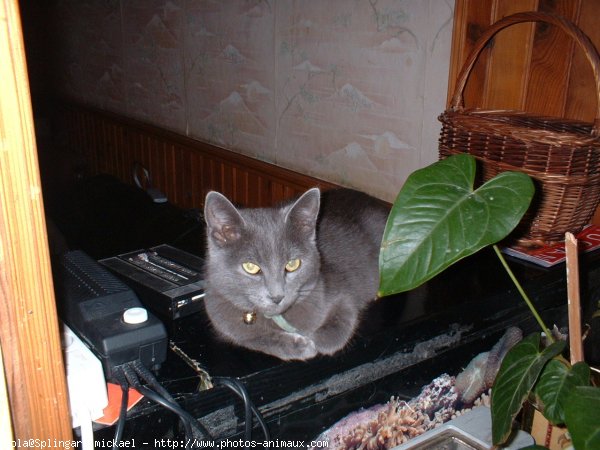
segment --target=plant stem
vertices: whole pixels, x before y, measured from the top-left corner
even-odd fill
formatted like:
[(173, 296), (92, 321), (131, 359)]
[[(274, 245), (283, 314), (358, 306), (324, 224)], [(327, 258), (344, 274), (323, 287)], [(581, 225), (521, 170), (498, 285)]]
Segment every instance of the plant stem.
[(532, 302), (526, 293), (510, 268), (497, 245), (493, 245), (494, 250), (496, 253), (506, 271), (516, 287), (518, 291), (531, 311), (536, 320), (549, 340), (552, 344), (555, 341), (552, 335), (540, 316), (534, 306)]

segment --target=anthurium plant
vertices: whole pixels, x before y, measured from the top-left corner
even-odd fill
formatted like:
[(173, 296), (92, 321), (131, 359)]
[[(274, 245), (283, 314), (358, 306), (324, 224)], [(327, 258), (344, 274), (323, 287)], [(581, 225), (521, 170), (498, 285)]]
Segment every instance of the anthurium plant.
[(453, 264), (487, 246), (492, 245), (499, 259), (550, 342), (546, 347), (540, 343), (540, 333), (532, 334), (514, 347), (505, 357), (492, 390), (492, 430), (494, 445), (500, 445), (508, 439), (514, 419), (528, 399), (533, 401), (551, 423), (567, 425), (576, 450), (600, 449), (600, 388), (590, 386), (590, 368), (584, 362), (572, 365), (563, 357), (565, 341), (554, 341), (551, 334), (507, 264), (496, 243), (504, 239), (518, 224), (528, 208), (534, 193), (534, 186), (529, 176), (519, 172), (503, 172), (479, 187), (475, 187), (476, 159), (466, 154), (452, 156), (415, 172), (409, 177), (397, 196), (389, 216), (382, 242), (379, 261), (380, 277), (379, 296), (387, 296), (416, 288)]

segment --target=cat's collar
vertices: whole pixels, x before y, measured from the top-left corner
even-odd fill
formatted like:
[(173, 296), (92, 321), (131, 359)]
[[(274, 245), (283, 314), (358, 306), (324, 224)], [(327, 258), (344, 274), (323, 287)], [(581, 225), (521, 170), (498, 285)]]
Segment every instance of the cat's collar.
[(292, 333), (299, 334), (298, 330), (294, 327), (281, 315), (277, 315), (270, 317), (264, 316), (268, 318), (269, 318), (283, 330), (289, 333)]
[[(284, 331), (291, 333), (300, 334), (297, 329), (290, 324), (283, 316), (279, 314), (279, 315), (270, 316), (264, 315), (265, 319), (270, 319)], [(246, 324), (250, 325), (254, 323), (256, 319), (256, 312), (246, 312), (243, 316), (243, 320)]]

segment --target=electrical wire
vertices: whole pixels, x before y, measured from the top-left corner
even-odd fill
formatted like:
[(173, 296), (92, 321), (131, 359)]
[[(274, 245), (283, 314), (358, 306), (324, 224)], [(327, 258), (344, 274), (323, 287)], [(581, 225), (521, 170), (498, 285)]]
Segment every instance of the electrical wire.
[[(137, 374), (159, 395), (171, 403), (178, 406), (176, 401), (170, 394), (158, 381), (150, 371), (139, 360), (135, 360), (131, 365)], [(191, 418), (196, 428), (200, 428), (201, 434), (208, 438), (212, 438), (208, 430), (197, 420), (187, 413)]]
[(135, 360), (131, 365), (137, 374), (155, 391), (160, 395), (171, 402), (176, 402), (169, 392), (159, 383), (151, 372), (142, 364), (140, 360)]
[(182, 421), (185, 430), (186, 440), (187, 440), (185, 448), (188, 448), (189, 440), (195, 438), (192, 429), (193, 423), (197, 423), (194, 418), (181, 408), (165, 399), (154, 391), (153, 391), (141, 385), (137, 389), (140, 393), (149, 399), (178, 415)]
[(127, 408), (129, 397), (129, 385), (122, 371), (117, 369), (115, 376), (121, 388), (122, 395), (119, 416), (116, 426), (115, 431), (113, 442), (113, 450), (116, 450), (121, 447), (119, 446), (122, 436), (125, 424), (126, 417), (127, 413)]
[[(176, 414), (180, 419), (185, 430), (186, 438), (194, 438), (194, 430), (206, 439), (214, 439), (204, 425), (196, 419), (189, 413), (180, 407), (170, 393), (162, 386), (151, 372), (137, 359), (136, 361), (122, 365), (116, 375), (123, 392), (121, 410), (115, 433), (115, 447), (121, 438), (126, 415), (127, 399), (127, 392), (130, 385), (147, 398)], [(239, 379), (227, 377), (215, 377), (211, 379), (217, 385), (226, 387), (236, 394), (243, 401), (245, 413), (245, 438), (247, 442), (251, 441), (253, 422), (253, 414), (259, 424), (266, 440), (270, 440), (270, 433), (263, 417), (252, 401), (245, 386)], [(142, 385), (140, 378), (146, 383), (149, 387)]]
[(180, 358), (198, 374), (201, 380), (201, 384), (207, 386), (206, 389), (213, 388), (213, 381), (222, 385), (228, 388), (241, 398), (244, 404), (245, 414), (245, 439), (249, 442), (251, 438), (252, 428), (252, 413), (257, 418), (266, 439), (270, 440), (268, 428), (261, 414), (252, 401), (243, 383), (238, 378), (222, 377), (217, 377), (213, 380), (203, 367), (202, 369), (199, 363), (188, 355), (171, 340), (169, 344), (171, 350), (175, 352)]
[(217, 383), (227, 387), (237, 394), (242, 400), (244, 405), (245, 411), (244, 421), (245, 425), (245, 441), (248, 442), (251, 440), (252, 434), (252, 411), (251, 409), (252, 403), (246, 390), (240, 388), (232, 379), (225, 378), (221, 379), (215, 380)]
[(172, 410), (178, 406), (175, 403), (171, 402), (153, 391), (143, 386), (139, 380), (135, 371), (132, 363), (128, 363), (123, 368), (126, 377), (130, 384), (140, 393), (152, 401), (174, 412), (179, 416), (184, 428), (186, 437), (187, 438), (194, 437), (191, 428), (191, 424), (188, 419), (177, 411)]
[(270, 434), (264, 418), (252, 401), (244, 384), (238, 378), (220, 377), (213, 377), (212, 379), (215, 384), (227, 387), (240, 397), (244, 403), (246, 413), (245, 422), (246, 439), (249, 441), (251, 438), (252, 418), (248, 411), (250, 410), (256, 418), (264, 434), (265, 440), (270, 441)]
[(178, 405), (166, 399), (160, 395), (142, 385), (135, 372), (132, 364), (128, 364), (124, 367), (125, 375), (133, 387), (141, 394), (145, 397), (171, 411), (178, 415), (185, 431), (186, 440), (193, 437), (192, 426), (190, 420), (185, 416), (186, 412), (182, 410), (178, 410)]
[(94, 444), (93, 427), (89, 409), (85, 407), (81, 407), (77, 414), (79, 418), (80, 424), (81, 442), (81, 446), (83, 450), (94, 450)]
[[(191, 415), (181, 408), (175, 403), (170, 402), (158, 394), (154, 391), (143, 386), (139, 380), (132, 366), (127, 364), (123, 366), (123, 370), (128, 381), (135, 389), (150, 400), (160, 405), (173, 412), (179, 416), (185, 429), (186, 441), (194, 437), (192, 427), (198, 423)], [(197, 426), (197, 431), (202, 432), (201, 428)]]

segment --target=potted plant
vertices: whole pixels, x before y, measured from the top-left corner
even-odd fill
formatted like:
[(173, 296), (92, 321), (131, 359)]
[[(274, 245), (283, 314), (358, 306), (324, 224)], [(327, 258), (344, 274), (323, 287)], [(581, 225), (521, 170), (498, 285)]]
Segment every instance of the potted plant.
[(501, 445), (509, 436), (514, 419), (527, 399), (531, 399), (552, 424), (566, 424), (576, 450), (600, 449), (600, 388), (590, 386), (590, 367), (584, 362), (571, 365), (563, 355), (566, 346), (564, 341), (555, 341), (552, 335), (510, 269), (496, 244), (507, 236), (517, 225), (528, 208), (534, 193), (534, 186), (528, 175), (518, 172), (504, 172), (475, 189), (476, 159), (470, 155), (459, 154), (437, 162), (412, 174), (401, 189), (392, 207), (382, 242), (380, 257), (380, 281), (379, 296), (385, 296), (413, 289), (435, 276), (457, 261), (491, 245), (549, 341), (549, 345), (542, 346), (539, 333), (534, 333), (512, 348), (504, 359), (492, 390), (492, 430), (494, 445)]

